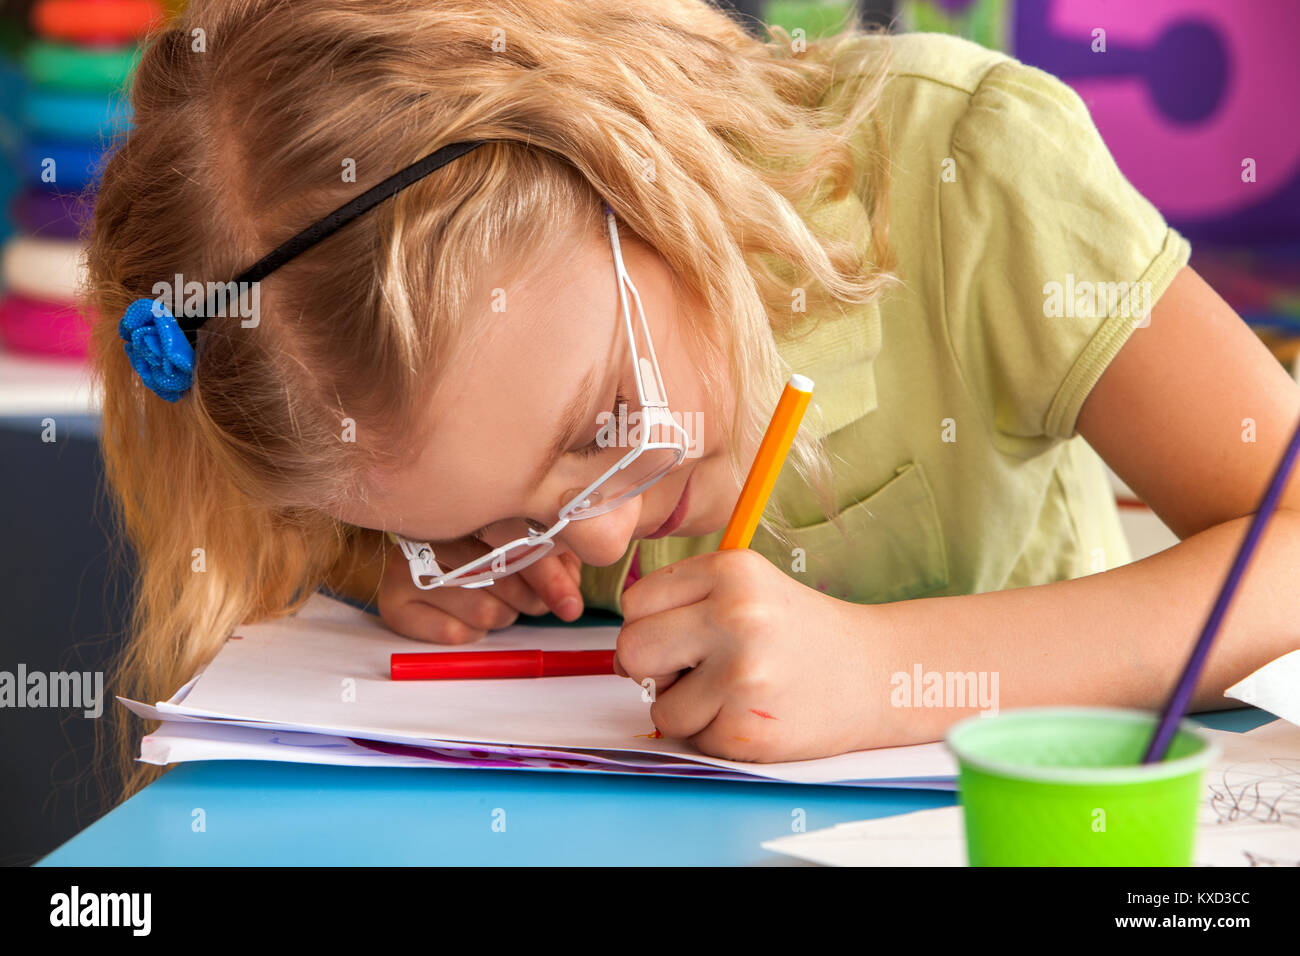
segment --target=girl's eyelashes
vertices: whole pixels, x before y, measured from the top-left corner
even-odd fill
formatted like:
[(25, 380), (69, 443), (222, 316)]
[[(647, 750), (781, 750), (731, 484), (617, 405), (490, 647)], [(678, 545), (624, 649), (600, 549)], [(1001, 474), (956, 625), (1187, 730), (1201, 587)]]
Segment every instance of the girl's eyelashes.
[[(608, 424), (603, 424), (594, 439), (587, 445), (572, 452), (584, 459), (591, 457), (613, 445), (602, 444), (601, 436), (607, 434)], [(616, 424), (619, 420), (621, 412), (628, 406), (628, 400), (623, 393), (620, 385), (617, 390), (614, 405), (611, 414), (611, 418)]]
[[(470, 537), (475, 538), (491, 548), (491, 543), (483, 536), (492, 529), (494, 524), (499, 524), (499, 522), (493, 522), (493, 524), (487, 524), (475, 531), (471, 531), (464, 537)], [(524, 532), (528, 531), (528, 528), (536, 528), (538, 532), (546, 531), (546, 525), (539, 522), (535, 522), (531, 517), (524, 519)]]

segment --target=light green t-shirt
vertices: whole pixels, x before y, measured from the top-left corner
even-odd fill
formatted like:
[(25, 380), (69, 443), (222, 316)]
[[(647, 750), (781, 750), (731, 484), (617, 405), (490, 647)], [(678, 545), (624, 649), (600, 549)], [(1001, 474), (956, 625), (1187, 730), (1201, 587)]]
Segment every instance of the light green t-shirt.
[[(963, 40), (930, 33), (864, 39), (892, 49), (892, 63), (880, 111), (889, 157), (889, 236), (903, 288), (815, 328), (810, 336), (778, 347), (791, 369), (815, 380), (814, 403), (803, 427), (827, 438), (846, 535), (832, 524), (793, 468), (784, 470), (773, 493), (794, 525), (792, 551), (760, 527), (751, 546), (799, 581), (851, 602), (876, 603), (926, 596), (967, 594), (1052, 582), (1118, 566), (1131, 560), (1102, 460), (1075, 430), (1083, 400), (1140, 321), (1126, 307), (1154, 303), (1189, 259), (1190, 246), (1122, 176), (1078, 95), (1056, 77)], [(581, 587), (589, 605), (619, 612), (622, 583), (638, 547), (641, 575), (718, 546), (718, 534), (634, 542), (620, 562), (605, 568), (584, 568)], [(822, 207), (817, 216), (856, 237), (866, 236), (861, 188), (843, 202)]]

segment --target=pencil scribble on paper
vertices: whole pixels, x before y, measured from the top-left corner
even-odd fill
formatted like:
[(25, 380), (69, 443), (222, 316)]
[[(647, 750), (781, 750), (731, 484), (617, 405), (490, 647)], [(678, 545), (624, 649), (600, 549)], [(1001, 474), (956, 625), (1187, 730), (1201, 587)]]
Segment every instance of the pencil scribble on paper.
[(1248, 866), (1254, 867), (1269, 866), (1283, 866), (1288, 867), (1295, 866), (1300, 867), (1300, 859), (1284, 859), (1272, 858), (1253, 853), (1247, 850), (1243, 852)]
[(1291, 828), (1300, 827), (1300, 758), (1278, 757), (1262, 763), (1227, 766), (1206, 781), (1209, 792), (1208, 805), (1215, 815), (1212, 822), (1223, 825), (1243, 822), (1279, 824)]

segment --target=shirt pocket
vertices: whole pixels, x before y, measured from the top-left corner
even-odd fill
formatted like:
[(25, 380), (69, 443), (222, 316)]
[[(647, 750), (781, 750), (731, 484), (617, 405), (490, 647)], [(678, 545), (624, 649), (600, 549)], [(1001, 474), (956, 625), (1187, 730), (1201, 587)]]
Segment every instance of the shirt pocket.
[(942, 527), (932, 491), (919, 462), (907, 462), (896, 469), (894, 476), (875, 492), (841, 509), (844, 534), (829, 520), (788, 531), (795, 552), (789, 553), (773, 538), (764, 534), (765, 554), (794, 578), (831, 596), (857, 603), (883, 603), (927, 595), (946, 589), (949, 583), (948, 561)]

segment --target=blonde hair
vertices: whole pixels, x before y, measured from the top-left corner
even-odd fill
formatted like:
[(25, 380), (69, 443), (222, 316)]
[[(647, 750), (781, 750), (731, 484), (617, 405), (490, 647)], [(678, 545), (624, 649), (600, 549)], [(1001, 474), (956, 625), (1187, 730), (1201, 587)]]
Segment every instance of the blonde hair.
[[(139, 567), (129, 636), (115, 675), (117, 693), (150, 702), (166, 698), (210, 659), (237, 625), (295, 611), (349, 555), (381, 553), (381, 535), (339, 523), (321, 509), (357, 493), (374, 469), (399, 462), (419, 437), (421, 401), (471, 327), (475, 276), (510, 250), (546, 249), (560, 223), (598, 235), (602, 199), (708, 308), (698, 335), (712, 357), (699, 371), (713, 387), (725, 360), (739, 401), (730, 434), (737, 480), (746, 472), (734, 449), (756, 443), (786, 376), (775, 342), (807, 317), (791, 313), (792, 286), (805, 288), (810, 313), (869, 301), (890, 282), (883, 212), (883, 158), (875, 155), (865, 201), (874, 232), (870, 249), (810, 229), (807, 217), (820, 201), (844, 198), (859, 176), (851, 141), (878, 103), (884, 70), (859, 21), (803, 50), (779, 27), (767, 43), (703, 0), (535, 0), (512, 2), (353, 0), (196, 0), (148, 42), (132, 81), (133, 122), (103, 170), (88, 242), (93, 365), (102, 390), (105, 473)], [(127, 305), (175, 275), (221, 282), (346, 200), (443, 144), (494, 139), (403, 191), (276, 272), (263, 284), (258, 327), (241, 329), (239, 316), (210, 319), (201, 333), (192, 393), (173, 405), (148, 392), (128, 363), (116, 325)], [(132, 722), (115, 709), (123, 797), (158, 776), (159, 768), (132, 762), (139, 742)], [(801, 435), (791, 460), (834, 512), (825, 449)], [(342, 442), (345, 418), (371, 441)], [(355, 162), (356, 182), (342, 181), (347, 160)]]

